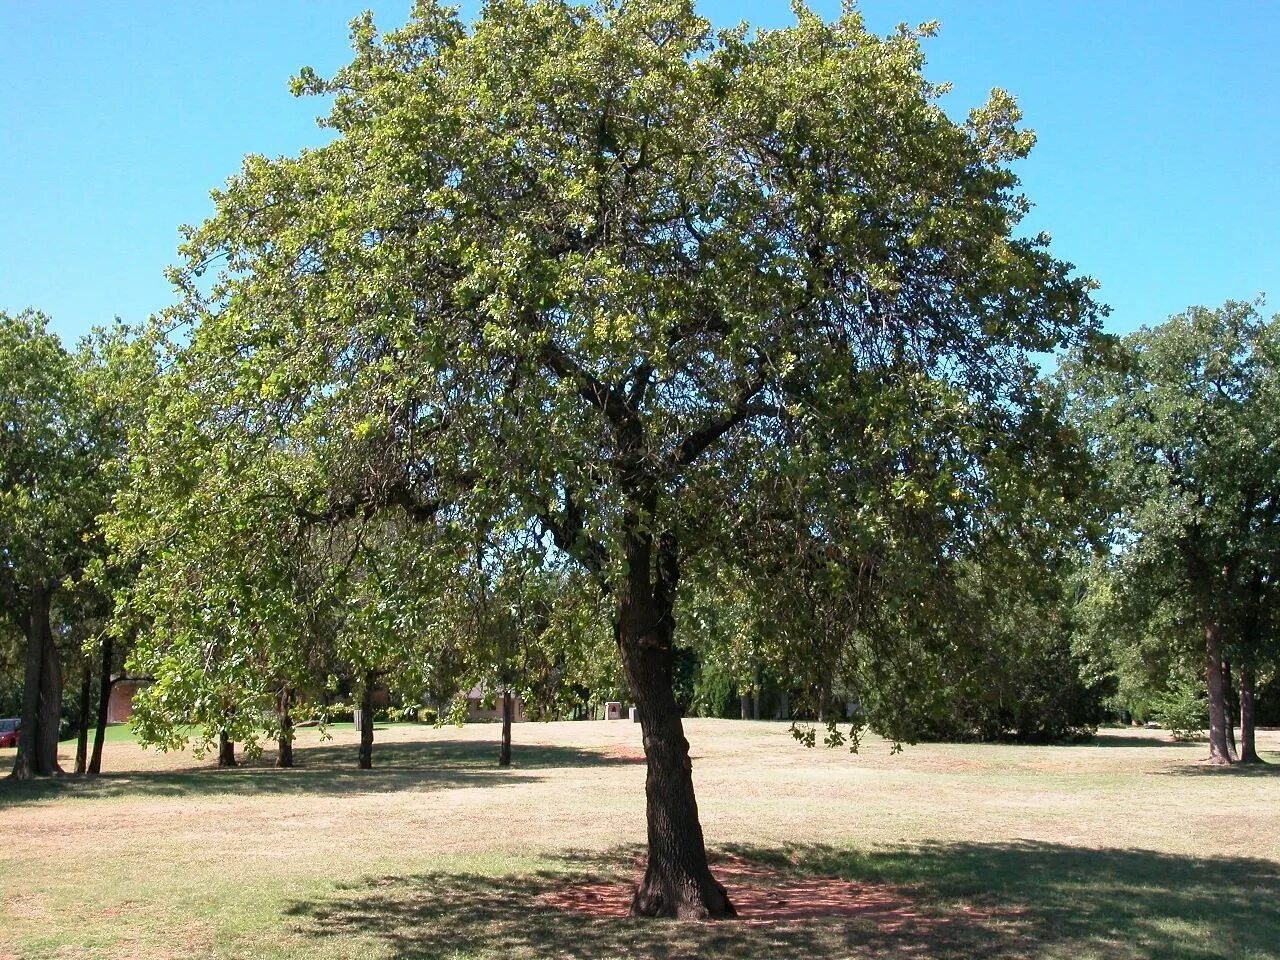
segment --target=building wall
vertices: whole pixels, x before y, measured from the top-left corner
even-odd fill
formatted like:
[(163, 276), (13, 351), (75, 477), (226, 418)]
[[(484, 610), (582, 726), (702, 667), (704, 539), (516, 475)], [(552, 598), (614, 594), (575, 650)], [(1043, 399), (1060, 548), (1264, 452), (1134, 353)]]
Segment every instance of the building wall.
[(141, 681), (125, 679), (116, 682), (112, 687), (108, 703), (107, 718), (109, 724), (123, 723), (129, 720), (134, 713), (132, 699), (136, 691), (147, 685), (147, 681)]
[[(496, 700), (493, 706), (489, 707), (482, 698), (469, 696), (467, 700), (467, 721), (500, 721), (502, 717), (501, 700)], [(521, 722), (525, 720), (522, 697), (516, 696), (513, 700), (513, 722)]]

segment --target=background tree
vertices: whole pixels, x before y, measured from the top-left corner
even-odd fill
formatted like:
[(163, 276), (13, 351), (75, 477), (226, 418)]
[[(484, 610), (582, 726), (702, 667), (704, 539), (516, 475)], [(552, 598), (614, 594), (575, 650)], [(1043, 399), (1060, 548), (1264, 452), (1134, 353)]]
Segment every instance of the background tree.
[(522, 703), (526, 719), (547, 719), (583, 709), (593, 700), (609, 699), (616, 684), (616, 649), (606, 628), (608, 623), (598, 592), (575, 577), (572, 569), (548, 555), (548, 547), (532, 528), (506, 529), (497, 524), (494, 537), (476, 548), (475, 561), (464, 567), (454, 588), (466, 600), (454, 606), (459, 620), (443, 630), (465, 649), (470, 666), (467, 687), (477, 687), (496, 700), (502, 721), (499, 766), (511, 765), (511, 731), (517, 697)]
[(1112, 678), (1113, 689), (1106, 706), (1121, 720), (1142, 724), (1157, 720), (1177, 734), (1197, 735), (1208, 728), (1208, 709), (1204, 686), (1204, 639), (1201, 625), (1194, 619), (1194, 613), (1177, 595), (1149, 594), (1140, 579), (1130, 580), (1130, 567), (1118, 557), (1108, 554), (1096, 557), (1086, 570), (1084, 596), (1079, 608), (1077, 642), (1095, 674)]
[[(681, 574), (705, 565), (798, 557), (839, 585), (893, 586), (893, 602), (864, 622), (868, 665), (880, 625), (904, 637), (936, 562), (982, 530), (1019, 520), (1019, 510), (1071, 492), (1055, 409), (1040, 397), (1031, 356), (1087, 337), (1097, 324), (1089, 284), (1048, 253), (1046, 239), (1013, 236), (1027, 206), (1007, 165), (1032, 147), (1011, 97), (1001, 92), (958, 124), (936, 104), (944, 89), (922, 79), (921, 31), (874, 37), (852, 11), (829, 24), (801, 7), (789, 30), (716, 33), (681, 0), (620, 0), (589, 9), (550, 0), (493, 0), (469, 29), (443, 7), (423, 1), (404, 29), (380, 37), (368, 17), (353, 25), (354, 61), (328, 81), (304, 69), (297, 90), (333, 96), (330, 145), (275, 162), (252, 156), (218, 196), (215, 216), (189, 236), (177, 318), (191, 323), (169, 409), (151, 436), (172, 446), (155, 460), (184, 482), (150, 484), (142, 515), (171, 513), (175, 493), (198, 505), (187, 526), (200, 524), (222, 490), (238, 525), (259, 528), (270, 509), (380, 513), (482, 536), (490, 517), (519, 513), (611, 601), (613, 634), (645, 734), (649, 861), (632, 913), (689, 917), (731, 915), (731, 902), (709, 871), (672, 672)], [(141, 523), (139, 540), (160, 570), (181, 559), (154, 546), (166, 524)], [(795, 657), (820, 675), (843, 633)], [(771, 540), (773, 529), (815, 540), (814, 551)], [(232, 455), (231, 433), (249, 436), (253, 456)]]
[(103, 598), (92, 599), (93, 590), (80, 582), (94, 562), (100, 563), (106, 549), (96, 519), (107, 510), (117, 478), (122, 439), (121, 417), (108, 386), (122, 373), (106, 343), (127, 344), (129, 334), (122, 328), (96, 334), (72, 354), (47, 328), (47, 317), (31, 310), (12, 316), (0, 312), (0, 604), (26, 637), (22, 734), (13, 774), (21, 778), (60, 772), (57, 756), (62, 708), (63, 650), (76, 630), (54, 630), (53, 613), (57, 608), (59, 625), (74, 625), (79, 617), (100, 616)]
[(1115, 685), (1112, 673), (1098, 669), (1081, 639), (1085, 580), (1069, 563), (1040, 564), (1032, 557), (1023, 557), (1024, 562), (1012, 567), (969, 565), (962, 572), (950, 622), (944, 626), (951, 645), (938, 686), (939, 695), (921, 703), (913, 739), (965, 741), (1063, 742), (1091, 737), (1104, 715), (1104, 701)]
[(1125, 337), (1120, 367), (1080, 357), (1063, 369), (1073, 396), (1075, 416), (1090, 436), (1119, 508), (1116, 523), (1117, 602), (1130, 605), (1129, 621), (1167, 622), (1179, 631), (1189, 627), (1200, 634), (1209, 710), (1210, 760), (1225, 764), (1233, 759), (1228, 663), (1234, 659), (1251, 702), (1253, 677), (1260, 663), (1275, 661), (1275, 633), (1263, 627), (1274, 615), (1277, 587), (1275, 561), (1280, 531), (1280, 422), (1274, 414), (1280, 399), (1280, 341), (1275, 320), (1265, 321), (1252, 305), (1232, 301), (1217, 309), (1194, 307), (1158, 326)]

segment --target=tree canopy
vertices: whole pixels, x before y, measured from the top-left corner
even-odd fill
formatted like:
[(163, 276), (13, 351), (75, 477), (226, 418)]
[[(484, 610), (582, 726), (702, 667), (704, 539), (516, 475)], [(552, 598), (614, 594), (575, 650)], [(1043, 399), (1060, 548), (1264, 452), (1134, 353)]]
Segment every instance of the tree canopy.
[(404, 28), (381, 35), (368, 16), (353, 23), (353, 61), (330, 79), (302, 70), (296, 91), (332, 97), (329, 145), (276, 160), (253, 156), (216, 196), (216, 214), (186, 237), (171, 357), (137, 453), (115, 539), (146, 565), (132, 600), (140, 621), (172, 628), (175, 610), (248, 652), (273, 633), (301, 631), (309, 598), (288, 576), (294, 545), (339, 527), (357, 541), (372, 524), (402, 527), (400, 559), (375, 576), (391, 617), (418, 592), (447, 591), (461, 546), (532, 533), (554, 556), (572, 561), (611, 607), (614, 634), (642, 724), (648, 765), (649, 866), (632, 908), (638, 915), (721, 916), (733, 908), (707, 868), (685, 740), (671, 682), (680, 578), (719, 567), (761, 577), (781, 592), (777, 609), (795, 618), (818, 610), (856, 614), (815, 641), (794, 629), (796, 660), (811, 665), (859, 643), (863, 683), (873, 683), (892, 659), (902, 684), (945, 637), (913, 628), (939, 619), (958, 558), (1059, 536), (1053, 523), (1082, 489), (1080, 452), (1038, 377), (1037, 354), (1090, 341), (1100, 319), (1088, 281), (1050, 253), (1047, 238), (1017, 232), (1028, 205), (1009, 166), (1033, 146), (1012, 97), (1001, 91), (957, 123), (938, 104), (946, 88), (923, 79), (922, 27), (879, 38), (852, 9), (829, 23), (801, 6), (789, 29), (713, 31), (686, 0), (611, 0), (588, 8), (554, 0), (490, 0), (470, 26), (437, 2), (422, 0)]

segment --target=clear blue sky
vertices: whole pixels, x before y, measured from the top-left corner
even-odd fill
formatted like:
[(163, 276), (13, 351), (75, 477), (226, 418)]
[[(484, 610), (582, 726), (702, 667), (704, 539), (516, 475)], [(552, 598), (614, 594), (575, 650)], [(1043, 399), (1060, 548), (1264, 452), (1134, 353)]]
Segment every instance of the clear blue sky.
[[(929, 79), (955, 83), (945, 106), (959, 117), (997, 85), (1014, 92), (1041, 141), (1019, 171), (1035, 209), (1029, 226), (1053, 233), (1056, 252), (1099, 280), (1117, 332), (1156, 322), (1190, 304), (1271, 294), (1269, 311), (1280, 311), (1280, 61), (1273, 43), (1280, 34), (1280, 3), (1111, 0), (867, 0), (861, 6), (873, 28), (885, 33), (900, 21), (942, 20), (942, 34), (927, 45)], [(321, 103), (289, 96), (286, 81), (304, 63), (329, 73), (346, 60), (346, 23), (369, 3), (353, 0), (80, 3), (0, 1), (0, 310), (36, 306), (53, 316), (56, 330), (71, 339), (115, 315), (136, 323), (171, 300), (162, 269), (175, 259), (178, 224), (200, 222), (211, 210), (208, 192), (236, 170), (244, 153), (282, 154), (323, 139), (313, 122)], [(704, 0), (699, 9), (718, 23), (784, 24), (791, 19), (786, 0)], [(408, 0), (374, 3), (380, 24), (395, 27), (407, 16)], [(822, 0), (815, 8), (834, 15), (839, 0)]]

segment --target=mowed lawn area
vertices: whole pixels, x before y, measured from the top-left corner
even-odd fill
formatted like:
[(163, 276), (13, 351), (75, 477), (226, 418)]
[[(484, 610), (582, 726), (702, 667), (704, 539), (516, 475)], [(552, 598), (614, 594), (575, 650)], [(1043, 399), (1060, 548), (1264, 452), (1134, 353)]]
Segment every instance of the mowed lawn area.
[(347, 724), (323, 742), (315, 730), (300, 730), (295, 770), (273, 770), (270, 755), (236, 770), (220, 770), (189, 755), (143, 752), (122, 728), (113, 730), (101, 779), (0, 784), (0, 958), (15, 958), (605, 958), (1030, 957), (1041, 958), (1280, 958), (1280, 732), (1263, 731), (1259, 747), (1274, 766), (1220, 770), (1200, 765), (1204, 744), (1173, 744), (1159, 731), (1106, 730), (1084, 746), (918, 745), (894, 756), (883, 741), (865, 741), (860, 754), (799, 746), (782, 723), (688, 720), (703, 825), (721, 877), (742, 909), (741, 920), (702, 925), (622, 918), (645, 836), (640, 730), (626, 721), (516, 725), (514, 769), (496, 768), (498, 726), (379, 725), (373, 771), (357, 771), (355, 734)]

